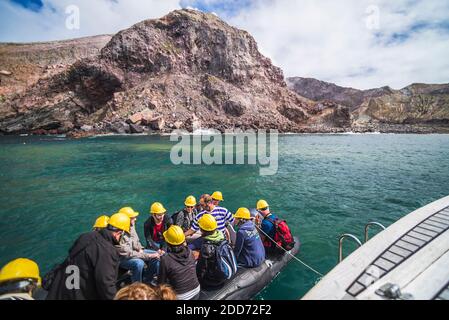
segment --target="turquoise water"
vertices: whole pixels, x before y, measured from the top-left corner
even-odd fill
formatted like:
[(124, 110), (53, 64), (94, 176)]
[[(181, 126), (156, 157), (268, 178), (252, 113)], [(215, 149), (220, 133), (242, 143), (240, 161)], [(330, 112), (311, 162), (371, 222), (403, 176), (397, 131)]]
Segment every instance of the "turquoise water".
[[(260, 176), (256, 165), (172, 165), (169, 156), (172, 143), (167, 137), (145, 136), (98, 137), (93, 139), (73, 140), (43, 137), (0, 137), (0, 264), (21, 256), (36, 259), (43, 273), (64, 257), (69, 247), (79, 234), (89, 230), (97, 216), (104, 213), (112, 213), (123, 206), (130, 205), (141, 213), (137, 229), (143, 238), (143, 223), (147, 216), (150, 203), (160, 200), (171, 213), (182, 207), (184, 196), (221, 190), (225, 198), (224, 206), (234, 211), (240, 206), (252, 207), (259, 198), (264, 198), (270, 202), (272, 210), (287, 220), (294, 233), (299, 235), (303, 244), (299, 257), (323, 273), (328, 271), (337, 263), (337, 239), (342, 232), (351, 232), (362, 238), (364, 224), (372, 219), (388, 225), (415, 209), (449, 194), (449, 135), (376, 135), (286, 135), (279, 138), (279, 171), (274, 176)], [(282, 272), (257, 298), (262, 299), (296, 299), (304, 295), (313, 285), (318, 277), (293, 260)], [(347, 253), (354, 248), (347, 242)]]

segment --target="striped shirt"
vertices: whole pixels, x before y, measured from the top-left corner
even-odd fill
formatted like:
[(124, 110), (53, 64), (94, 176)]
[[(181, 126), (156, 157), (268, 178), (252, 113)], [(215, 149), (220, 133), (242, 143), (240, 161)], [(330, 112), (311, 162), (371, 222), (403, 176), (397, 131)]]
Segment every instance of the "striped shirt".
[(216, 219), (217, 223), (217, 229), (223, 232), (224, 233), (226, 228), (226, 224), (227, 222), (231, 224), (234, 222), (234, 218), (231, 212), (225, 208), (217, 206), (212, 210), (212, 212), (205, 211), (205, 210), (199, 213), (194, 219), (191, 227), (194, 231), (198, 231), (199, 229), (198, 221), (203, 215), (208, 213), (210, 214)]

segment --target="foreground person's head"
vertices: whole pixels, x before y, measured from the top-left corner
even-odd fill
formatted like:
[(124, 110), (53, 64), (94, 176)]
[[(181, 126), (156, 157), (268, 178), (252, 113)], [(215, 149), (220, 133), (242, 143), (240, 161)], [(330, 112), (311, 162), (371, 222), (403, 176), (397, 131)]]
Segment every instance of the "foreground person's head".
[(166, 285), (162, 285), (155, 287), (150, 286), (139, 282), (136, 282), (119, 290), (115, 296), (114, 300), (177, 300), (176, 294), (170, 286)]
[(31, 297), (35, 290), (41, 285), (41, 279), (37, 263), (29, 259), (23, 258), (18, 258), (7, 263), (0, 271), (0, 295), (18, 293), (28, 293)]

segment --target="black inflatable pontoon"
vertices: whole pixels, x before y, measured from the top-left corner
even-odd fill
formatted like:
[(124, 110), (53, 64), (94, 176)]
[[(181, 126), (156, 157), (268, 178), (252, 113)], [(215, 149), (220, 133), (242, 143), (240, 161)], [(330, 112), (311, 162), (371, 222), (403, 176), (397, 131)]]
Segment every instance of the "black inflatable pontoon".
[(252, 298), (267, 286), (279, 273), (284, 266), (292, 259), (292, 255), (296, 255), (299, 251), (300, 243), (298, 238), (294, 237), (296, 243), (293, 249), (289, 251), (291, 255), (287, 253), (271, 259), (267, 258), (262, 265), (256, 268), (247, 269), (243, 268), (239, 268), (237, 274), (230, 280), (224, 284), (221, 288), (213, 290), (206, 290), (202, 289), (200, 295), (200, 300), (247, 300)]

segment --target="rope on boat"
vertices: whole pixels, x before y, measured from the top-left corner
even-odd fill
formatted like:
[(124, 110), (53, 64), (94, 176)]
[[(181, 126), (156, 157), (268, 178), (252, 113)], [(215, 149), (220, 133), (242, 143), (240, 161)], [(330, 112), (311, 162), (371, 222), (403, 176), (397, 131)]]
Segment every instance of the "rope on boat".
[(320, 276), (319, 277), (316, 282), (318, 282), (324, 275), (313, 268), (304, 262), (300, 259), (295, 256), (289, 251), (288, 251), (281, 246), (276, 242), (267, 234), (260, 228), (256, 225), (256, 228), (261, 232), (269, 239), (274, 243), (281, 249), (286, 253), (288, 254), (297, 261), (316, 274)]

